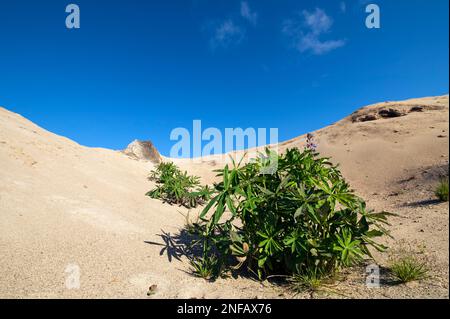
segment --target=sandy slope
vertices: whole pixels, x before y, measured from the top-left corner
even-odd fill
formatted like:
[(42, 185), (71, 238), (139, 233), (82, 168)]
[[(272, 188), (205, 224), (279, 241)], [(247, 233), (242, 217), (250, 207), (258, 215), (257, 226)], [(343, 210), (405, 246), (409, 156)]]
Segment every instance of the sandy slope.
[[(211, 283), (190, 276), (187, 272), (189, 268), (184, 258), (176, 260), (181, 248), (175, 245), (185, 239), (176, 236), (185, 222), (186, 209), (166, 205), (143, 195), (154, 185), (145, 178), (153, 164), (132, 159), (121, 153), (109, 150), (88, 148), (46, 131), (20, 116), (0, 107), (0, 297), (140, 297), (145, 298), (148, 287), (153, 284), (159, 285), (154, 297), (222, 297), (241, 298), (290, 296), (282, 289), (243, 278), (221, 280)], [(364, 108), (353, 115), (315, 133), (321, 153), (332, 156), (334, 161), (340, 163), (344, 174), (356, 191), (367, 199), (371, 207), (397, 212), (400, 216), (393, 219), (391, 228), (397, 241), (390, 240), (391, 246), (401, 239), (425, 244), (433, 267), (433, 278), (412, 286), (389, 286), (374, 291), (364, 287), (363, 270), (355, 270), (341, 286), (344, 294), (350, 297), (448, 297), (448, 203), (443, 204), (432, 201), (432, 190), (439, 174), (448, 174), (448, 149), (449, 143), (448, 96), (379, 104)], [(220, 157), (211, 157), (200, 163), (176, 160), (181, 166), (209, 181), (214, 180), (212, 170), (221, 166)], [(423, 106), (422, 112), (413, 112), (401, 117), (354, 123), (355, 119), (390, 107), (407, 112), (414, 106)], [(77, 264), (81, 270), (81, 289), (70, 290), (65, 288), (66, 268), (68, 264)], [(281, 144), (280, 149), (305, 145), (303, 136)], [(385, 256), (378, 256), (377, 263), (385, 264)], [(166, 245), (164, 239), (172, 243)]]

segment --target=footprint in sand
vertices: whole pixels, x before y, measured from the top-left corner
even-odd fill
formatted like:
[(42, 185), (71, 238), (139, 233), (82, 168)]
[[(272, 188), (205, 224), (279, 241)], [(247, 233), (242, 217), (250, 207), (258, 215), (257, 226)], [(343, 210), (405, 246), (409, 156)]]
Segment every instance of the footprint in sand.
[(69, 213), (74, 217), (83, 221), (93, 226), (109, 232), (119, 233), (123, 234), (128, 233), (144, 233), (143, 229), (129, 222), (106, 210), (97, 208), (77, 208)]
[(49, 196), (49, 201), (62, 207), (62, 212), (68, 212), (72, 218), (79, 220), (99, 229), (110, 232), (123, 234), (138, 233), (144, 233), (144, 229), (135, 225), (112, 212), (101, 207), (93, 207), (95, 206), (85, 207), (86, 204), (76, 200), (57, 195)]

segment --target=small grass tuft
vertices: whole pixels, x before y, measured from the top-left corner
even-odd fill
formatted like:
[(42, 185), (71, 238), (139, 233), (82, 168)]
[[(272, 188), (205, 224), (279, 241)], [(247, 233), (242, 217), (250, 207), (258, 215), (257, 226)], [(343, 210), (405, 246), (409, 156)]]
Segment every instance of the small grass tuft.
[(448, 177), (441, 179), (435, 191), (435, 194), (438, 199), (442, 201), (449, 201), (449, 181)]
[(206, 280), (210, 280), (216, 276), (219, 263), (217, 257), (213, 255), (211, 255), (207, 257), (195, 257), (190, 260), (190, 266), (191, 264), (193, 274), (198, 277), (202, 278)]
[(293, 275), (290, 281), (291, 281), (291, 286), (294, 291), (298, 293), (305, 292), (316, 292), (319, 290), (322, 285), (322, 278), (314, 273), (308, 273), (304, 274), (297, 274)]
[(419, 260), (413, 256), (403, 256), (392, 262), (390, 269), (394, 278), (398, 280), (403, 283), (414, 281), (418, 281), (427, 278), (428, 274), (428, 270), (425, 263)]
[(307, 269), (300, 273), (293, 274), (289, 279), (290, 286), (292, 290), (296, 293), (304, 293), (302, 292), (316, 293), (328, 286), (335, 281), (336, 277), (330, 273), (321, 271), (317, 269)]

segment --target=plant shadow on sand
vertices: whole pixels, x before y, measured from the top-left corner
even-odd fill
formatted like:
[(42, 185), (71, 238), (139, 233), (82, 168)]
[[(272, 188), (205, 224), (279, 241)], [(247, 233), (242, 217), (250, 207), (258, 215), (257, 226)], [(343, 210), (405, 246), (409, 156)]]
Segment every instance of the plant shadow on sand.
[(438, 205), (442, 203), (443, 202), (438, 199), (425, 199), (427, 200), (422, 200), (410, 203), (403, 204), (402, 206), (405, 207), (421, 207)]
[[(163, 230), (157, 235), (161, 238), (161, 242), (147, 241), (144, 243), (161, 247), (159, 255), (162, 256), (166, 254), (169, 262), (172, 263), (174, 259), (181, 262), (183, 257), (189, 260), (201, 257), (203, 248), (201, 244), (191, 245), (199, 238), (185, 229), (181, 229), (178, 233), (172, 234)], [(325, 285), (320, 288), (318, 292), (312, 293), (311, 291), (298, 294), (293, 291), (288, 276), (283, 275), (275, 276), (266, 277), (266, 281), (270, 286), (281, 288), (284, 294), (291, 296), (300, 296), (312, 298), (321, 291), (326, 295), (349, 297), (345, 291), (341, 291)], [(245, 266), (240, 269), (231, 269), (224, 275), (219, 278), (238, 280), (240, 278), (262, 283), (255, 274), (249, 271)], [(392, 287), (397, 286), (402, 283), (394, 277), (390, 269), (386, 267), (380, 266), (380, 273), (379, 282), (382, 287)], [(337, 277), (331, 286), (347, 281), (347, 276), (351, 274), (364, 274), (367, 264), (361, 264), (345, 271)], [(190, 276), (197, 277), (193, 271), (178, 268), (178, 270), (183, 272)], [(364, 275), (357, 279), (357, 286), (364, 284), (366, 279)], [(205, 280), (212, 283), (218, 278), (210, 278)], [(233, 260), (229, 260), (230, 264), (233, 264)]]
[[(183, 257), (189, 260), (193, 260), (202, 257), (203, 249), (203, 245), (198, 243), (193, 245), (194, 242), (198, 241), (199, 237), (191, 233), (186, 228), (179, 230), (179, 233), (174, 234), (161, 230), (161, 234), (156, 234), (161, 238), (162, 242), (148, 241), (144, 241), (144, 243), (162, 247), (159, 254), (161, 256), (166, 254), (169, 262), (172, 263), (174, 259), (181, 262)], [(245, 278), (255, 281), (259, 281), (256, 274), (255, 274), (243, 267), (242, 269), (231, 269), (227, 274), (219, 277), (226, 278), (234, 278), (232, 279)], [(269, 280), (272, 284), (285, 286), (286, 284), (285, 276), (274, 276)], [(194, 272), (181, 269), (180, 270), (192, 276), (195, 276)], [(229, 260), (230, 265), (234, 263), (233, 260)], [(216, 279), (212, 278), (208, 281), (212, 282)]]
[(397, 279), (395, 279), (392, 273), (392, 270), (386, 267), (380, 266), (380, 285), (383, 286), (387, 286), (391, 287), (393, 286), (397, 286), (402, 283)]
[(160, 257), (167, 253), (168, 261), (171, 262), (175, 259), (181, 261), (182, 256), (189, 258), (193, 258), (202, 256), (202, 248), (197, 245), (192, 245), (193, 242), (198, 239), (198, 237), (189, 233), (186, 229), (182, 229), (178, 234), (172, 234), (168, 232), (161, 230), (161, 234), (158, 234), (162, 240), (162, 242), (145, 241), (144, 243), (158, 246), (162, 246), (160, 253)]

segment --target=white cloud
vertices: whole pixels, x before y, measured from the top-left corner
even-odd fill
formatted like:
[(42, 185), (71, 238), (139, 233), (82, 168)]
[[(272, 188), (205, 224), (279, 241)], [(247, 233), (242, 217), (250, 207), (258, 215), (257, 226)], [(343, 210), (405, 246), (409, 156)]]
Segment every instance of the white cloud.
[(241, 3), (241, 7), (240, 12), (241, 16), (250, 22), (251, 24), (256, 25), (258, 15), (257, 14), (257, 13), (252, 11), (249, 6), (248, 2), (244, 1), (242, 2)]
[(285, 20), (283, 28), (283, 33), (292, 38), (293, 44), (296, 49), (302, 53), (310, 51), (312, 53), (318, 55), (324, 54), (345, 45), (345, 40), (321, 40), (320, 37), (329, 32), (333, 24), (333, 19), (322, 10), (317, 7), (312, 13), (306, 10), (302, 11), (301, 15), (296, 19)]
[(322, 10), (317, 7), (314, 12), (310, 12), (305, 10), (302, 13), (305, 25), (310, 29), (313, 34), (318, 35), (325, 32), (329, 31), (334, 21)]
[(346, 3), (343, 1), (341, 1), (340, 5), (340, 9), (342, 13), (346, 13), (347, 9)]
[(297, 45), (297, 49), (301, 52), (305, 52), (309, 50), (314, 54), (321, 55), (343, 46), (345, 45), (345, 40), (336, 40), (320, 41), (318, 38), (311, 34), (307, 34), (301, 38), (301, 41)]
[(216, 47), (221, 47), (225, 48), (231, 46), (229, 45), (237, 44), (241, 42), (244, 36), (244, 30), (233, 22), (231, 19), (229, 19), (224, 21), (215, 28), (213, 37), (211, 39), (211, 45), (213, 49), (218, 48)]

